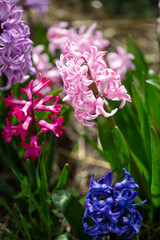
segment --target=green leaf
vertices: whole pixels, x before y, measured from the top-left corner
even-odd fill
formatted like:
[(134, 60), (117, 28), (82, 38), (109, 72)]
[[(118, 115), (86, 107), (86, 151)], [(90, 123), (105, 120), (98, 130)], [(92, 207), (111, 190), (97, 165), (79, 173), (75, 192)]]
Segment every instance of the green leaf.
[(49, 142), (49, 148), (47, 154), (48, 152), (47, 156), (48, 154), (46, 162), (46, 170), (48, 183), (49, 183), (52, 175), (53, 171), (52, 169), (55, 156), (57, 147), (57, 137), (53, 134), (51, 132)]
[(17, 218), (12, 210), (8, 205), (4, 199), (0, 197), (0, 202), (5, 208), (9, 213), (10, 214), (12, 218), (11, 218), (14, 223), (19, 230), (20, 230), (23, 235), (25, 235), (24, 231), (23, 230), (21, 225), (17, 219)]
[[(139, 122), (137, 118), (137, 112), (135, 112), (135, 107), (133, 110), (132, 103), (126, 103), (124, 107), (115, 114), (115, 116), (118, 128), (119, 128), (123, 135), (126, 140), (127, 143), (133, 152), (136, 153), (137, 157), (144, 163), (146, 162), (146, 158), (144, 152), (145, 151), (144, 148), (142, 138), (140, 134), (140, 131)], [(136, 138), (136, 142), (135, 140)]]
[(118, 162), (117, 163), (118, 172), (119, 174), (122, 170), (122, 168), (126, 168), (127, 171), (130, 171), (129, 154), (127, 146), (124, 138), (121, 132), (117, 126), (114, 128), (113, 137), (114, 135), (114, 140), (116, 148)]
[(134, 101), (140, 123), (141, 134), (143, 141), (144, 146), (146, 154), (146, 162), (147, 166), (150, 170), (151, 167), (150, 152), (150, 133), (151, 119), (150, 119), (148, 111), (144, 102), (143, 101), (143, 100), (135, 85), (136, 84), (132, 84), (132, 88), (133, 100)]
[(2, 150), (1, 152), (1, 156), (2, 154), (3, 159), (5, 162), (10, 168), (20, 182), (24, 181), (23, 180), (23, 175), (21, 173), (16, 167), (10, 159), (5, 153), (4, 154)]
[[(11, 231), (8, 232), (8, 228), (7, 231), (2, 229), (0, 229), (0, 232), (4, 233), (3, 234), (3, 238), (3, 240), (10, 240), (8, 239), (20, 240), (20, 238)], [(6, 237), (8, 238), (4, 238), (4, 237)]]
[(56, 240), (72, 240), (67, 234), (63, 234), (61, 235), (56, 238)]
[(31, 186), (31, 187), (34, 191), (36, 188), (36, 169), (34, 163), (31, 159), (27, 159), (26, 162), (27, 167), (28, 171), (28, 176), (29, 182)]
[(160, 140), (158, 135), (156, 131), (152, 125), (151, 130), (151, 147), (152, 165), (152, 171), (151, 188), (151, 192), (152, 202), (155, 207), (159, 207), (160, 205)]
[(160, 92), (157, 88), (150, 84), (146, 83), (146, 102), (149, 109), (150, 115), (152, 117), (154, 124), (154, 125), (158, 131), (159, 133), (160, 131), (160, 123), (159, 110), (160, 96)]
[(30, 240), (31, 240), (31, 238), (29, 230), (29, 225), (30, 225), (26, 219), (25, 219), (21, 213), (21, 212), (16, 204), (14, 204), (16, 209), (18, 210), (16, 211), (18, 211), (22, 226), (24, 230), (24, 235), (25, 239)]
[(12, 188), (2, 179), (0, 179), (0, 189), (6, 193), (8, 194), (8, 196), (14, 197), (15, 193), (16, 194), (15, 190), (12, 189), (14, 188)]
[(134, 73), (136, 76), (138, 82), (141, 89), (142, 90), (144, 90), (144, 82), (147, 78), (148, 80), (148, 66), (144, 58), (144, 56), (141, 50), (131, 37), (129, 37), (128, 36), (127, 41), (128, 52), (132, 53), (135, 57), (135, 59), (133, 61), (136, 67), (136, 71), (135, 69)]
[[(48, 185), (47, 182), (46, 170), (45, 166), (44, 157), (40, 157), (42, 158), (39, 158), (37, 170), (37, 183), (38, 191), (40, 198), (41, 209), (43, 213), (46, 217), (47, 219), (48, 215), (48, 205), (46, 200), (47, 198)], [(42, 156), (44, 155), (42, 152)]]
[(105, 154), (105, 159), (111, 164), (112, 168), (115, 168), (116, 166), (116, 153), (115, 146), (113, 138), (113, 127), (107, 118), (103, 117), (104, 116), (99, 116), (97, 120), (98, 122), (98, 127), (99, 137), (103, 150), (104, 156)]
[(67, 183), (69, 175), (69, 165), (67, 162), (64, 167), (58, 182), (54, 190), (56, 190), (61, 189), (65, 187)]
[(49, 95), (53, 95), (53, 97), (57, 96), (61, 91), (62, 93), (63, 88), (58, 88), (60, 89), (56, 89), (47, 94), (47, 97)]
[(160, 81), (152, 79), (148, 79), (150, 80), (146, 80), (146, 83), (148, 83), (152, 85), (158, 89), (159, 91), (160, 89)]
[(84, 215), (84, 208), (74, 196), (73, 194), (66, 190), (58, 190), (52, 195), (52, 199), (57, 208), (62, 212), (64, 216), (71, 226), (73, 230), (77, 236), (79, 240), (90, 240), (92, 239), (89, 235), (84, 233), (83, 225), (82, 223), (82, 219)]
[(130, 157), (130, 161), (131, 171), (132, 169), (131, 173), (136, 179), (136, 181), (140, 187), (140, 197), (143, 199), (147, 199), (149, 203), (150, 201), (150, 197), (149, 199), (150, 193), (150, 185), (149, 187), (150, 179), (150, 174), (147, 168), (146, 167), (138, 157), (129, 149)]

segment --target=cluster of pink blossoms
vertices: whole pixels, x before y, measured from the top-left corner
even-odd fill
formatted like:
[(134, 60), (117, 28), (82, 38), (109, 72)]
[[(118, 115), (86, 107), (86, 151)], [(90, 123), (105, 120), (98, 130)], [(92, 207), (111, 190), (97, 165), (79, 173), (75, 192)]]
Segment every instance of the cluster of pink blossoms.
[(107, 53), (104, 51), (99, 51), (96, 46), (90, 46), (90, 51), (82, 53), (79, 50), (79, 44), (72, 42), (71, 44), (67, 41), (64, 49), (65, 53), (60, 55), (60, 60), (56, 62), (64, 83), (64, 88), (66, 95), (63, 100), (67, 101), (71, 100), (75, 111), (75, 115), (79, 121), (81, 121), (83, 125), (89, 126), (93, 126), (96, 122), (90, 121), (97, 118), (101, 114), (106, 117), (110, 117), (118, 110), (117, 108), (108, 113), (108, 104), (107, 99), (115, 101), (121, 101), (119, 108), (123, 107), (126, 101), (131, 101), (131, 99), (127, 92), (125, 88), (121, 83), (120, 75), (113, 70), (107, 67), (103, 57)]
[[(6, 119), (6, 126), (3, 126), (4, 132), (3, 130), (2, 135), (6, 142), (11, 142), (13, 134), (14, 136), (20, 135), (21, 139), (21, 144), (23, 148), (27, 150), (24, 156), (26, 158), (31, 157), (32, 160), (35, 160), (39, 155), (39, 151), (41, 151), (42, 147), (38, 145), (38, 137), (40, 133), (44, 132), (51, 131), (58, 137), (60, 137), (65, 129), (62, 125), (64, 120), (62, 116), (58, 118), (55, 116), (60, 114), (62, 106), (57, 104), (58, 102), (58, 96), (55, 97), (55, 102), (50, 105), (46, 105), (53, 100), (53, 95), (48, 95), (44, 97), (39, 91), (51, 84), (52, 80), (46, 81), (46, 78), (39, 75), (39, 82), (37, 86), (33, 87), (33, 80), (31, 80), (28, 86), (24, 85), (24, 87), (20, 88), (20, 92), (25, 95), (27, 100), (24, 100), (21, 94), (18, 99), (15, 99), (13, 95), (13, 90), (11, 90), (11, 97), (9, 94), (7, 98), (3, 98), (3, 101), (6, 105), (6, 107), (10, 107), (10, 110)], [(39, 116), (40, 116), (39, 112), (49, 112), (48, 118), (50, 122), (43, 120), (39, 120)], [(12, 125), (12, 121), (15, 116), (18, 122), (20, 124), (16, 126)], [(30, 137), (30, 144), (25, 143), (27, 140), (28, 142)], [(39, 127), (39, 133), (36, 132)]]
[[(32, 54), (33, 62), (37, 72), (36, 78), (34, 81), (34, 85), (38, 83), (39, 81), (39, 74), (37, 73), (41, 73), (41, 75), (46, 77), (47, 80), (52, 79), (54, 79), (54, 86), (55, 88), (59, 88), (62, 87), (62, 82), (60, 74), (56, 66), (55, 68), (52, 63), (49, 62), (49, 58), (48, 54), (44, 53), (45, 47), (44, 45), (37, 45), (37, 46), (33, 48)], [(48, 87), (44, 89), (44, 95), (46, 92), (50, 92), (52, 90), (50, 86), (48, 86)]]
[(124, 48), (123, 48), (119, 46), (117, 48), (117, 53), (113, 52), (107, 54), (107, 60), (110, 68), (111, 68), (118, 74), (119, 74), (121, 79), (123, 80), (125, 79), (125, 75), (127, 71), (127, 69), (135, 70), (135, 65), (130, 61), (133, 60), (135, 58), (133, 54), (129, 53), (127, 54)]
[(111, 43), (107, 40), (102, 38), (102, 32), (99, 30), (96, 31), (97, 25), (97, 23), (93, 23), (86, 31), (87, 26), (82, 25), (78, 31), (74, 28), (72, 27), (68, 28), (68, 22), (61, 22), (58, 24), (54, 23), (48, 30), (48, 32), (47, 36), (50, 43), (49, 45), (50, 51), (52, 55), (55, 55), (57, 49), (60, 49), (61, 53), (65, 53), (64, 46), (67, 38), (70, 42), (74, 42), (78, 43), (79, 48), (79, 52), (83, 53), (85, 51), (90, 51), (90, 46), (94, 45), (95, 46), (100, 50), (101, 50), (108, 46)]

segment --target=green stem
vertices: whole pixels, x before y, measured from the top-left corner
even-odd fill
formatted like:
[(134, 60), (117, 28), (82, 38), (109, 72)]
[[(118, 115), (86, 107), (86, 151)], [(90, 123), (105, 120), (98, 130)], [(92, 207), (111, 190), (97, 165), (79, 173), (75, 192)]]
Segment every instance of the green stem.
[(32, 118), (31, 127), (31, 133), (32, 137), (33, 135), (37, 135), (36, 125), (35, 116), (34, 110), (33, 107), (33, 94), (32, 96), (32, 100), (31, 113)]

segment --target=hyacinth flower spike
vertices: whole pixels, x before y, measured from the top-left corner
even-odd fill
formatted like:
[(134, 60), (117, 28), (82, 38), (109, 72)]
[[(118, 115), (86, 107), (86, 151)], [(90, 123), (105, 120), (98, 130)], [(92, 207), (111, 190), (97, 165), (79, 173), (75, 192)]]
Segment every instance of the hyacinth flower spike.
[[(124, 239), (128, 239), (134, 235), (137, 236), (142, 220), (141, 216), (137, 209), (136, 209), (138, 205), (145, 204), (146, 200), (140, 203), (136, 204), (131, 203), (137, 198), (137, 193), (131, 189), (136, 189), (139, 187), (134, 181), (130, 174), (124, 169), (125, 177), (123, 181), (117, 183), (113, 187), (112, 179), (112, 175), (109, 171), (104, 178), (102, 178), (96, 182), (93, 175), (92, 176), (90, 184), (89, 191), (86, 197), (85, 204), (86, 207), (84, 215), (83, 220), (84, 231), (93, 237), (94, 240), (99, 240), (108, 234), (114, 234), (120, 236), (124, 233)], [(88, 223), (88, 218), (91, 218), (94, 223), (91, 227)]]
[(61, 55), (60, 60), (56, 62), (58, 68), (63, 80), (64, 84), (64, 90), (66, 94), (63, 100), (67, 101), (71, 100), (74, 108), (76, 118), (84, 125), (88, 126), (92, 126), (97, 123), (94, 120), (100, 115), (107, 117), (114, 115), (118, 111), (118, 107), (108, 112), (109, 104), (107, 100), (117, 101), (121, 101), (119, 108), (122, 108), (125, 104), (126, 101), (131, 101), (130, 97), (127, 93), (127, 91), (121, 82), (120, 75), (113, 70), (108, 68), (104, 60), (104, 56), (106, 53), (106, 51), (101, 51), (95, 46), (90, 46), (90, 51), (86, 51), (83, 53), (79, 51), (79, 44), (72, 42), (70, 43), (68, 39), (64, 49), (65, 53)]
[(0, 89), (2, 91), (10, 89), (14, 84), (18, 83), (22, 83), (29, 78), (28, 73), (35, 74), (36, 70), (32, 65), (31, 55), (32, 45), (33, 43), (29, 37), (30, 35), (30, 30), (28, 26), (23, 23), (25, 22), (21, 20), (23, 11), (22, 9), (11, 3), (9, 1), (1, 0), (0, 3), (0, 61), (0, 77), (3, 79)]
[[(3, 126), (4, 131), (2, 132), (2, 136), (6, 142), (11, 142), (13, 135), (20, 135), (21, 139), (21, 144), (23, 148), (27, 150), (24, 156), (26, 158), (31, 157), (32, 161), (39, 157), (39, 153), (43, 147), (38, 145), (38, 137), (42, 132), (52, 131), (58, 138), (62, 135), (65, 128), (62, 124), (63, 124), (64, 119), (62, 116), (58, 118), (61, 112), (61, 106), (58, 102), (58, 97), (57, 95), (51, 105), (47, 104), (53, 100), (53, 95), (44, 96), (41, 94), (41, 90), (49, 85), (54, 81), (50, 80), (47, 81), (45, 77), (42, 77), (39, 73), (39, 82), (37, 86), (33, 86), (33, 80), (31, 80), (28, 86), (21, 87), (19, 91), (23, 94), (17, 99), (14, 98), (14, 93), (12, 89), (11, 93), (11, 97), (9, 94), (7, 98), (3, 98), (3, 102), (7, 105), (4, 106), (10, 108), (6, 122), (6, 126)], [(49, 121), (43, 120), (43, 116), (38, 113), (42, 113), (47, 112)], [(18, 125), (12, 125), (12, 119), (14, 117), (17, 119)], [(41, 127), (41, 129), (38, 133), (38, 127)], [(26, 143), (30, 137), (29, 144)], [(22, 99), (25, 97), (25, 100)]]

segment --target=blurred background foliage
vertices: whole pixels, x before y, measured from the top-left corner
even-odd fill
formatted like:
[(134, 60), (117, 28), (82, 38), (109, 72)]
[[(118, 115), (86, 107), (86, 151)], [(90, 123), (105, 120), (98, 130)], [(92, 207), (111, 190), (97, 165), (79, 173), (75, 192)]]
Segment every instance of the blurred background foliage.
[[(62, 5), (65, 4), (75, 6), (75, 7), (80, 4), (84, 12), (89, 12), (93, 10), (93, 8), (98, 8), (96, 9), (104, 8), (104, 9), (106, 13), (109, 17), (118, 17), (121, 15), (131, 18), (144, 17), (150, 18), (151, 17), (155, 17), (157, 14), (157, 9), (158, 1), (156, 0), (129, 0), (131, 1), (125, 0), (67, 0), (63, 1)], [(55, 1), (53, 0), (53, 2), (57, 2)]]

